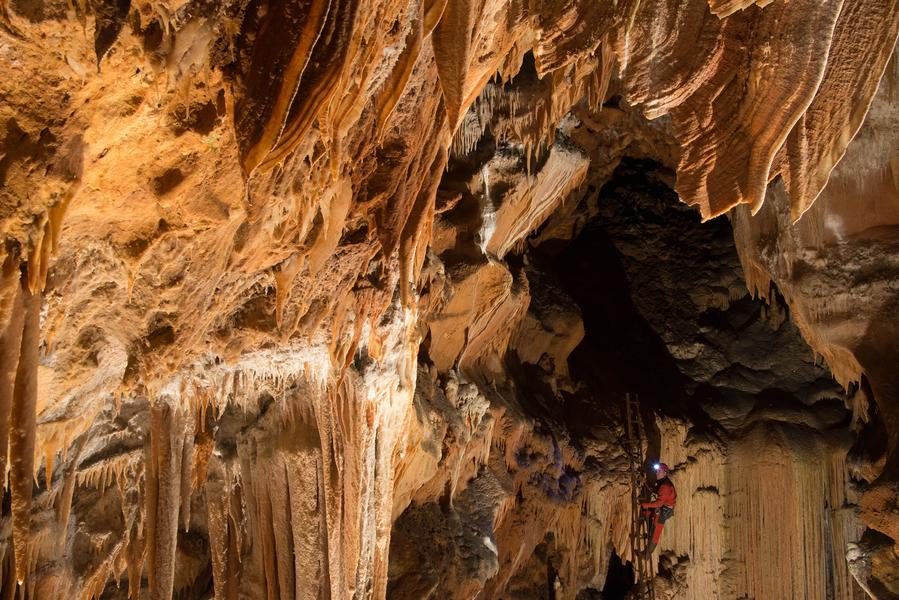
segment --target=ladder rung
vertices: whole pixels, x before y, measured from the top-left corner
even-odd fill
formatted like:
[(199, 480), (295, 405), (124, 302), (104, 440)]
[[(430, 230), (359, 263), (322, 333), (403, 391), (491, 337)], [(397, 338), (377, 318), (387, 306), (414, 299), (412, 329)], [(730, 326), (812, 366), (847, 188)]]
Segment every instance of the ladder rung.
[(646, 439), (641, 412), (639, 406), (639, 399), (637, 395), (626, 394), (626, 432), (627, 438), (625, 445), (630, 465), (631, 483), (632, 514), (630, 539), (633, 564), (638, 578), (637, 597), (641, 600), (655, 600), (653, 581), (653, 566), (651, 560), (644, 559), (640, 542), (648, 541), (648, 523), (641, 516), (638, 504), (639, 496), (639, 489), (642, 483), (640, 472), (642, 468), (642, 446)]

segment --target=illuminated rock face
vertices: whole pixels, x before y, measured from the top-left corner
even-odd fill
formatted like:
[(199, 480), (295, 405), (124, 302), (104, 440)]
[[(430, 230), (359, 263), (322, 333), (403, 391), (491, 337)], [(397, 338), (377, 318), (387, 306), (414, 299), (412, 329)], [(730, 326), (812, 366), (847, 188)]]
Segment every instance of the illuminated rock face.
[[(899, 26), (896, 0), (732, 2), (685, 0), (642, 2), (486, 0), (235, 2), (0, 1), (0, 472), (8, 473), (0, 534), (0, 596), (108, 598), (228, 598), (539, 597), (599, 594), (618, 556), (627, 556), (627, 483), (619, 409), (624, 392), (641, 390), (652, 434), (648, 450), (674, 463), (683, 503), (662, 547), (665, 569), (658, 586), (690, 597), (852, 597), (864, 589), (888, 598), (895, 585), (897, 396), (896, 247), (897, 186), (894, 48)], [(637, 176), (672, 188), (705, 219), (729, 213), (739, 261), (720, 222), (655, 271), (640, 239), (673, 240), (604, 208), (623, 157), (656, 161)], [(849, 417), (818, 400), (841, 396), (800, 351), (803, 338), (848, 390)], [(747, 338), (701, 321), (715, 311), (753, 323)], [(752, 536), (755, 528), (790, 531), (790, 543), (772, 550)], [(702, 228), (694, 211), (664, 213), (643, 205), (638, 213)], [(799, 554), (814, 562), (793, 579), (774, 568)], [(688, 300), (665, 304), (646, 289)], [(770, 308), (745, 297), (742, 279)]]

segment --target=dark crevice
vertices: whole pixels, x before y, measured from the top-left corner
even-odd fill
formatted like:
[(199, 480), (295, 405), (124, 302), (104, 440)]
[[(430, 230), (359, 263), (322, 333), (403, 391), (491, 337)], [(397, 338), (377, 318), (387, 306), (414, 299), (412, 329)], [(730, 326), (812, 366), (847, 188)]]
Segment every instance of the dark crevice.
[(610, 558), (606, 577), (602, 591), (602, 596), (603, 600), (624, 600), (634, 585), (635, 581), (634, 571), (630, 562), (623, 562), (616, 552), (613, 551)]

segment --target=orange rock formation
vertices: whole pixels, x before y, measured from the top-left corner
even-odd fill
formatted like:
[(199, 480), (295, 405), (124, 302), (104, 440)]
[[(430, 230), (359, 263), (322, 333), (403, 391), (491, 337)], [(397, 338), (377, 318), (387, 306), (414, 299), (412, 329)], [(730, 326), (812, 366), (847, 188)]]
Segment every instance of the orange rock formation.
[[(624, 156), (652, 159), (676, 171), (675, 191), (705, 219), (729, 214), (748, 288), (771, 300), (775, 283), (800, 333), (852, 395), (853, 424), (861, 440), (886, 438), (884, 453), (845, 463), (851, 443), (819, 423), (806, 438), (767, 420), (722, 445), (686, 439), (680, 417), (659, 416), (656, 449), (677, 457), (688, 498), (666, 548), (695, 562), (674, 569), (692, 598), (755, 596), (764, 598), (857, 594), (850, 570), (866, 589), (890, 589), (896, 561), (884, 544), (869, 552), (854, 514), (834, 517), (826, 534), (805, 531), (831, 513), (804, 505), (823, 495), (829, 507), (860, 502), (863, 525), (899, 541), (889, 506), (897, 497), (896, 266), (897, 167), (894, 77), (899, 5), (896, 0), (661, 1), (529, 0), (80, 1), (0, 0), (0, 327), (0, 470), (10, 501), (0, 516), (0, 597), (55, 598), (372, 598), (501, 596), (551, 587), (559, 598), (602, 588), (612, 555), (627, 555), (627, 481), (614, 410), (575, 435), (554, 402), (579, 389), (567, 364), (584, 337), (586, 315), (528, 265), (531, 246), (570, 242), (597, 213), (595, 196)], [(794, 533), (787, 554), (816, 558), (801, 582), (720, 567), (724, 559), (783, 564), (747, 532), (757, 518)], [(740, 514), (750, 517), (688, 534), (682, 526)], [(787, 505), (759, 513), (752, 503), (780, 489)], [(734, 486), (734, 473), (748, 474), (763, 490)], [(749, 464), (760, 446), (773, 451), (770, 464)], [(846, 480), (871, 485), (858, 501)], [(713, 297), (725, 309), (735, 293), (728, 288)], [(524, 384), (536, 364), (544, 383)], [(731, 494), (720, 506), (707, 487)], [(422, 559), (421, 549), (433, 542), (440, 552)], [(841, 559), (851, 541), (855, 563)]]

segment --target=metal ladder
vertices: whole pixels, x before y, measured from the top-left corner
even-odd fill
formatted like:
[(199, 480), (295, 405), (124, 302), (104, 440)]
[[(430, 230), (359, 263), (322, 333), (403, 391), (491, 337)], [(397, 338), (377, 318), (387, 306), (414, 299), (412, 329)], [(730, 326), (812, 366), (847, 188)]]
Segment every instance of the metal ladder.
[(647, 560), (643, 554), (650, 537), (649, 524), (641, 515), (640, 501), (644, 483), (643, 449), (646, 438), (637, 395), (626, 394), (626, 431), (627, 435), (626, 448), (629, 460), (631, 487), (632, 513), (630, 535), (631, 558), (636, 577), (635, 590), (631, 596), (636, 600), (655, 600), (654, 584), (654, 567), (652, 559)]

